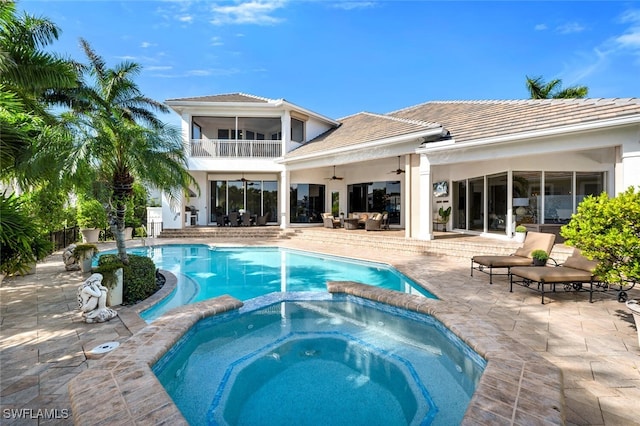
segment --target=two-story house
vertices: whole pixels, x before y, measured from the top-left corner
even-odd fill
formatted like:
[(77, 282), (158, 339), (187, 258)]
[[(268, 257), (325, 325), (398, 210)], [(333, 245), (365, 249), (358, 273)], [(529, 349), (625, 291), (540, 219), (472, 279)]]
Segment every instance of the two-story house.
[(612, 194), (640, 184), (640, 99), (593, 99), (429, 102), (385, 114), (360, 113), (340, 119), (329, 118), (281, 99), (268, 99), (245, 94), (226, 94), (166, 101), (182, 118), (182, 133), (188, 150), (189, 168), (202, 190), (200, 197), (192, 193), (175, 212), (163, 201), (163, 228), (181, 228), (187, 226), (214, 226), (223, 224), (222, 218), (242, 209), (268, 218), (268, 223), (284, 228), (322, 223), (320, 213), (388, 212), (391, 227), (404, 229), (407, 238), (432, 239), (439, 208), (453, 208), (448, 230), (510, 238), (516, 224), (560, 226), (568, 221), (583, 197), (605, 191)]

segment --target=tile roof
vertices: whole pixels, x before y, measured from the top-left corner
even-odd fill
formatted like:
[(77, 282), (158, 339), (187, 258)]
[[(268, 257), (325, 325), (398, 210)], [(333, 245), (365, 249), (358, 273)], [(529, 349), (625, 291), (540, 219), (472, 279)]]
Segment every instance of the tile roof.
[(185, 101), (204, 102), (227, 103), (245, 102), (264, 103), (275, 102), (275, 100), (242, 93), (231, 93), (227, 94), (222, 94), (205, 96), (181, 98), (170, 99), (166, 100), (169, 102), (174, 101)]
[(423, 120), (441, 123), (450, 133), (457, 143), (494, 137), (555, 128), (629, 116), (640, 115), (640, 98), (629, 98), (619, 99), (558, 99), (536, 100), (486, 101), (434, 101), (391, 112), (387, 116), (413, 120)]
[(285, 158), (292, 158), (356, 145), (392, 137), (400, 136), (427, 130), (439, 128), (440, 124), (421, 120), (407, 119), (364, 112), (340, 119), (340, 126), (324, 133), (307, 143), (287, 154)]

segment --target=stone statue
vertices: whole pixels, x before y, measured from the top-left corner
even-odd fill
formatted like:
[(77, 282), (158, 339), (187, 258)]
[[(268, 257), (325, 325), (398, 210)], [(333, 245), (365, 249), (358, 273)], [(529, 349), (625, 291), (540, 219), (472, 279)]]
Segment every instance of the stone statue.
[(108, 289), (102, 285), (103, 276), (98, 273), (93, 273), (78, 289), (78, 304), (86, 323), (106, 322), (117, 316), (117, 311), (106, 307), (106, 302)]
[(62, 256), (66, 271), (73, 271), (80, 270), (81, 267), (74, 255), (74, 253), (76, 246), (75, 244), (72, 244), (66, 248), (63, 252)]

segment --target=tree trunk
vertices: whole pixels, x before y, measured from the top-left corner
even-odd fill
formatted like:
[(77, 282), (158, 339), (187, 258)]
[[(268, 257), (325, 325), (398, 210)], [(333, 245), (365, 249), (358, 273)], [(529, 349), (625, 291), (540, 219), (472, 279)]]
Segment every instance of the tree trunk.
[(121, 261), (125, 264), (129, 264), (128, 256), (126, 251), (126, 247), (124, 231), (125, 225), (124, 217), (125, 217), (126, 204), (119, 200), (116, 203), (116, 214), (114, 219), (111, 224), (111, 229), (116, 241), (116, 245), (119, 257)]

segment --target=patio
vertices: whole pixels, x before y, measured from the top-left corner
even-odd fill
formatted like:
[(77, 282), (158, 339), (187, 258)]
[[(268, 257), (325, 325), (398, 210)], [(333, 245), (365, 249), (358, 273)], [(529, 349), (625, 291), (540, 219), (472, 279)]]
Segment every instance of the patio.
[[(633, 409), (640, 397), (640, 351), (632, 317), (624, 305), (609, 296), (595, 295), (593, 304), (589, 304), (584, 293), (565, 293), (561, 291), (550, 296), (547, 304), (541, 306), (539, 295), (527, 289), (517, 288), (509, 294), (507, 277), (496, 277), (493, 285), (489, 285), (486, 276), (469, 277), (468, 259), (351, 246), (347, 244), (319, 242), (294, 238), (286, 240), (257, 242), (253, 244), (276, 245), (391, 263), (401, 271), (423, 282), (440, 298), (465, 304), (478, 320), (491, 322), (513, 339), (525, 345), (561, 369), (563, 373), (567, 424), (584, 425), (640, 424), (637, 414)], [(71, 379), (97, 362), (88, 352), (96, 346), (109, 341), (123, 342), (145, 325), (137, 316), (134, 307), (119, 307), (119, 317), (107, 323), (97, 324), (83, 324), (77, 311), (76, 290), (83, 280), (81, 272), (65, 272), (59, 252), (39, 264), (36, 275), (5, 279), (0, 288), (1, 333), (0, 337), (1, 389), (3, 424), (71, 424), (73, 419), (67, 385)], [(49, 410), (59, 418), (46, 421), (15, 419), (9, 409), (23, 416), (37, 416), (38, 410)], [(155, 243), (210, 243), (210, 240), (162, 239)], [(631, 297), (640, 298), (640, 291), (636, 288), (629, 293)], [(226, 243), (248, 244), (246, 239)], [(102, 246), (101, 250), (112, 248), (113, 244)], [(488, 404), (501, 404), (494, 400)]]

